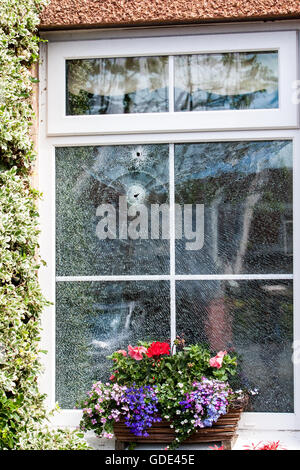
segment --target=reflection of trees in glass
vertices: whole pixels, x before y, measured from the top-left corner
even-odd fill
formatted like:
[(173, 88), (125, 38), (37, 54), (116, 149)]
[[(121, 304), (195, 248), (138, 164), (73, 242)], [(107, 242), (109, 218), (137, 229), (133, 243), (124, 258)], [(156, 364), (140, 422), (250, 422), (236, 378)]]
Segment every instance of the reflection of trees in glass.
[(75, 59), (71, 61), (67, 59), (66, 64), (66, 115), (72, 115), (89, 114), (89, 103), (91, 95), (85, 88), (81, 88), (80, 83), (88, 84), (89, 77), (93, 72), (95, 65), (94, 59), (86, 60)]
[(235, 52), (219, 54), (204, 54), (175, 57), (175, 111), (187, 111), (211, 109), (238, 109), (261, 108), (278, 108), (278, 95), (277, 52), (248, 52)]
[(112, 114), (146, 112), (160, 112), (168, 110), (168, 57), (129, 57), (125, 58), (84, 59), (68, 60), (66, 65), (67, 73), (67, 114), (71, 115), (82, 114)]
[(57, 355), (57, 368), (56, 393), (59, 404), (65, 408), (73, 407), (78, 399), (82, 399), (95, 381), (109, 379), (111, 362), (106, 359), (107, 355), (120, 348), (127, 349), (128, 344), (136, 345), (139, 340), (168, 340), (170, 336), (169, 316), (169, 282), (153, 282), (57, 282), (57, 331), (56, 335)]
[(176, 201), (181, 204), (205, 204), (205, 241), (203, 249), (191, 255), (183, 249), (181, 244), (177, 241), (177, 272), (186, 273), (204, 273), (221, 272), (225, 273), (262, 272), (270, 273), (277, 272), (291, 272), (291, 256), (286, 255), (284, 245), (286, 221), (292, 222), (292, 144), (287, 141), (271, 141), (269, 142), (244, 142), (193, 144), (178, 144), (175, 148), (176, 180)]

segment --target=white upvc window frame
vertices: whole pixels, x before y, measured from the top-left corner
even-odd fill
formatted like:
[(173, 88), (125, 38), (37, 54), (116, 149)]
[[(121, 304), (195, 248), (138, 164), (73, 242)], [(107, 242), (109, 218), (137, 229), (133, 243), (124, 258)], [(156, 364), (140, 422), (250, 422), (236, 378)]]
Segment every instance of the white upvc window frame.
[[(197, 131), (193, 128), (186, 131), (187, 126), (179, 130), (160, 129), (155, 132), (149, 130), (132, 132), (120, 132), (116, 130), (109, 132), (99, 132), (99, 126), (92, 132), (85, 132), (78, 124), (78, 131), (66, 132), (61, 120), (62, 131), (50, 136), (47, 119), (49, 102), (55, 98), (49, 94), (52, 86), (52, 77), (55, 81), (58, 74), (57, 67), (49, 74), (51, 62), (47, 61), (47, 49), (63, 43), (59, 42), (41, 46), (40, 89), (40, 154), (38, 164), (39, 183), (43, 196), (40, 208), (42, 229), (40, 239), (41, 255), (48, 265), (41, 268), (39, 276), (43, 293), (54, 304), (47, 307), (43, 317), (43, 333), (41, 349), (46, 349), (48, 354), (42, 358), (46, 370), (40, 382), (42, 392), (47, 393), (47, 405), (50, 410), (55, 406), (55, 288), (56, 280), (55, 269), (55, 147), (160, 143), (209, 142), (255, 140), (293, 140), (293, 174), (294, 182), (293, 193), (294, 201), (300, 201), (300, 185), (296, 183), (300, 178), (300, 131), (296, 128), (295, 121), (288, 123), (289, 115), (282, 126), (261, 126), (259, 130), (252, 126), (244, 130), (240, 127), (230, 125), (225, 129), (202, 129)], [(300, 429), (300, 364), (294, 363), (294, 396), (295, 402), (294, 413), (244, 413), (240, 425), (243, 429), (268, 429), (287, 430)], [(172, 335), (174, 335), (175, 297), (175, 281), (182, 279), (233, 279), (269, 278), (268, 275), (198, 275), (184, 276), (175, 274), (174, 253), (174, 246), (171, 245), (171, 267), (169, 275), (157, 276), (111, 276), (100, 279), (106, 281), (139, 280), (145, 278), (170, 279), (171, 289), (170, 311)], [(294, 223), (294, 268), (293, 275), (272, 275), (272, 279), (294, 279), (294, 338), (300, 340), (300, 250), (295, 242), (300, 239), (300, 206), (295, 204), (293, 209)], [(54, 425), (77, 426), (81, 416), (81, 410), (62, 410), (60, 414), (56, 414), (52, 421)], [(70, 41), (68, 47), (78, 52), (78, 41)], [(298, 115), (298, 106), (293, 105), (292, 117)], [(170, 217), (171, 232), (174, 236), (174, 218)], [(270, 33), (249, 33), (263, 36)], [(193, 117), (196, 113), (183, 113), (185, 117), (189, 114)], [(170, 178), (174, 177), (170, 163)], [(259, 114), (260, 110), (252, 110), (252, 112)], [(98, 116), (106, 119), (112, 116)], [(174, 198), (174, 194), (170, 194), (170, 199)], [(48, 106), (47, 103), (47, 87), (48, 88)], [(273, 36), (282, 33), (272, 33)], [(177, 42), (180, 44), (183, 38)], [(82, 119), (81, 116), (74, 119)]]
[[(107, 39), (86, 41), (50, 42), (48, 48), (48, 98), (47, 131), (48, 135), (76, 135), (126, 133), (183, 132), (210, 130), (292, 128), (298, 127), (298, 112), (292, 101), (294, 90), (290, 84), (297, 79), (297, 47), (295, 30), (279, 32), (194, 35), (186, 35), (177, 40), (176, 36), (144, 38)], [(278, 50), (279, 60), (279, 109), (219, 110), (182, 112), (174, 112), (173, 86), (174, 82), (174, 55), (231, 52), (273, 51)], [(169, 112), (153, 113), (118, 114), (73, 116), (66, 115), (66, 60), (72, 59), (154, 56), (169, 55)]]

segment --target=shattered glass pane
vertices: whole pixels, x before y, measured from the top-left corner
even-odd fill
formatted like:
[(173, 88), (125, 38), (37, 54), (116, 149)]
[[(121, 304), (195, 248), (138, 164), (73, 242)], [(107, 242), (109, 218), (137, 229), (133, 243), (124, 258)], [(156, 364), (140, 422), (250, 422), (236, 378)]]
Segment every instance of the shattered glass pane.
[[(169, 181), (168, 145), (159, 144), (157, 145), (142, 145), (56, 148), (56, 246), (57, 276), (73, 275), (152, 274), (169, 274), (169, 239), (151, 239), (150, 205), (168, 203)], [(141, 238), (134, 239), (130, 230), (138, 219), (134, 214), (138, 204), (144, 205), (149, 217), (144, 232), (139, 225), (136, 230)], [(116, 228), (112, 222), (108, 221), (107, 236), (103, 224), (107, 213), (99, 212), (103, 204), (109, 204), (110, 210), (115, 210), (116, 220)], [(120, 206), (120, 196), (126, 197), (127, 207)], [(120, 212), (125, 216), (124, 220), (120, 218)], [(127, 235), (124, 239), (124, 228)], [(127, 218), (127, 224), (123, 221)]]
[(95, 381), (102, 380), (107, 381), (110, 375), (109, 369), (112, 362), (105, 358), (117, 349), (126, 349), (129, 344), (135, 347), (140, 339), (165, 341), (170, 338), (170, 289), (168, 281), (151, 281), (149, 282), (57, 282), (56, 344), (56, 399), (61, 407), (67, 409), (73, 408), (78, 400), (85, 398), (87, 392)]
[(160, 57), (138, 57), (116, 58), (102, 58), (67, 60), (66, 65), (67, 88), (66, 115), (87, 115), (110, 114), (168, 112), (168, 57), (162, 56)]
[(259, 389), (259, 394), (254, 398), (252, 411), (261, 412), (293, 412), (293, 364), (292, 360), (293, 326), (293, 288), (292, 281), (284, 280), (257, 280), (253, 281), (242, 280), (184, 281), (177, 282), (177, 334), (184, 334), (188, 343), (204, 342), (215, 351), (223, 350), (235, 351), (238, 355), (241, 366), (241, 382), (236, 385)]
[(192, 111), (238, 109), (263, 109), (278, 108), (278, 52), (239, 52), (208, 54), (175, 56), (175, 111)]
[[(231, 142), (181, 144), (175, 145), (175, 168), (176, 202), (182, 209), (184, 204), (204, 204), (204, 224), (202, 228), (198, 217), (193, 217), (193, 231), (200, 239), (204, 230), (204, 241), (199, 249), (197, 244), (187, 247), (188, 237), (176, 240), (176, 274), (196, 274), (293, 273), (292, 230), (293, 217), (292, 206), (292, 193), (293, 189), (292, 162), (293, 154), (291, 141), (235, 141)], [(185, 225), (184, 234), (189, 227)], [(182, 219), (177, 220), (177, 226)]]

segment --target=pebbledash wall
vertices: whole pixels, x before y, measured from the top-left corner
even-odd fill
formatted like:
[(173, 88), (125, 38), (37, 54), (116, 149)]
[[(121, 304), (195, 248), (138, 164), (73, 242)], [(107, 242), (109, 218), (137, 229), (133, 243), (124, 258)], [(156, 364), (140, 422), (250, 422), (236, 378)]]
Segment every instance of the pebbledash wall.
[(129, 0), (53, 0), (41, 16), (41, 29), (59, 29), (102, 27), (154, 25), (201, 23), (205, 23), (217, 21), (235, 21), (244, 20), (300, 18), (300, 6), (299, 1), (291, 0), (258, 0), (252, 1), (240, 0)]
[[(292, 240), (292, 221), (294, 240), (300, 240), (300, 146), (298, 85), (299, 61), (300, 1), (107, 0), (52, 0), (41, 16), (40, 35), (48, 41), (41, 45), (39, 100), (39, 157), (37, 173), (39, 187), (44, 196), (41, 206), (41, 254), (48, 264), (40, 270), (40, 280), (45, 296), (54, 303), (44, 315), (43, 349), (48, 350), (41, 387), (48, 395), (49, 409), (58, 399), (64, 411), (54, 419), (57, 425), (78, 425), (81, 411), (72, 409), (76, 398), (96, 375), (106, 372), (101, 364), (110, 347), (125, 346), (117, 341), (136, 341), (133, 318), (138, 323), (138, 333), (161, 334), (173, 337), (182, 332), (195, 341), (192, 329), (198, 331), (200, 339), (209, 340), (215, 348), (226, 348), (232, 339), (251, 360), (243, 371), (263, 389), (256, 411), (244, 414), (241, 425), (245, 428), (278, 429), (300, 429), (300, 373), (299, 369), (300, 313), (300, 248)], [(222, 191), (227, 191), (227, 203), (231, 196), (225, 180), (205, 180), (201, 188), (207, 196), (208, 213), (211, 225), (206, 227), (208, 251), (182, 260), (175, 238), (175, 221), (170, 221), (170, 249), (163, 260), (151, 256), (162, 248), (154, 244), (144, 252), (146, 259), (134, 258), (133, 269), (127, 266), (121, 271), (123, 248), (116, 244), (107, 248), (95, 241), (87, 226), (95, 227), (95, 216), (89, 203), (97, 191), (89, 179), (97, 175), (106, 178), (126, 167), (126, 157), (134, 166), (137, 155), (143, 157), (154, 177), (169, 185), (170, 205), (180, 196), (179, 179), (189, 187), (198, 174), (213, 173), (215, 157), (223, 166), (229, 153), (234, 153), (233, 166), (246, 154), (249, 165), (257, 165), (254, 154), (265, 160), (265, 173), (257, 166), (255, 179), (248, 188), (249, 194), (240, 193), (243, 207), (247, 206), (242, 218), (235, 213), (235, 223), (244, 226), (231, 234), (239, 248), (235, 265), (230, 258), (230, 243), (222, 231), (230, 229), (218, 226), (217, 234), (211, 229), (228, 208), (218, 215), (218, 198), (222, 199)], [(252, 108), (248, 100), (214, 109), (184, 109), (184, 103), (176, 103), (177, 57), (228, 53), (237, 51), (244, 53), (256, 51), (265, 68), (278, 66), (278, 81), (271, 80), (270, 93), (255, 94), (250, 83)], [(80, 65), (80, 59), (102, 58), (151, 57), (167, 57), (165, 102), (159, 102), (156, 112), (138, 112), (142, 102), (135, 96), (135, 111), (109, 112), (109, 106), (120, 106), (111, 99), (105, 115), (94, 111), (99, 100), (81, 80), (83, 101), (78, 100), (78, 82), (66, 81), (66, 59), (70, 71), (75, 62)], [(283, 209), (265, 220), (260, 212), (254, 222), (252, 210), (258, 202), (250, 199), (253, 187), (267, 189), (262, 201), (273, 211), (278, 199)], [(259, 245), (257, 251), (247, 246), (247, 257), (241, 246), (252, 222), (254, 227), (253, 241)], [(90, 319), (96, 311), (103, 313), (105, 321), (124, 322), (110, 330)], [(242, 319), (239, 307), (245, 302), (254, 313), (252, 320)], [(156, 309), (149, 306), (154, 299), (164, 307), (168, 320)], [(194, 175), (184, 173), (186, 154), (192, 159), (189, 169)], [(213, 204), (208, 199), (216, 184), (220, 185)], [(214, 298), (214, 290), (225, 293), (221, 300)], [(146, 323), (136, 317), (144, 308)], [(270, 184), (266, 178), (267, 171), (274, 178)], [(119, 255), (117, 260), (110, 256), (113, 249)], [(207, 318), (197, 324), (197, 315)], [(179, 72), (190, 65), (185, 61)], [(205, 158), (205, 168), (198, 162)], [(125, 295), (121, 284), (127, 283)], [(259, 104), (268, 99), (266, 107)], [(251, 361), (255, 364), (253, 376)]]

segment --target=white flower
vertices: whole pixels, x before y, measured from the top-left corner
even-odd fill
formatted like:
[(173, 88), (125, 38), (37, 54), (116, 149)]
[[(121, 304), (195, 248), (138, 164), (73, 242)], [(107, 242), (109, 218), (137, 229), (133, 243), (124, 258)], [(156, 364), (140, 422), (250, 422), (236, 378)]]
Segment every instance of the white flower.
[(169, 416), (165, 415), (167, 416), (164, 416), (165, 419), (169, 419)]
[(176, 414), (178, 415), (182, 413), (181, 412), (180, 410), (176, 410)]
[(183, 388), (184, 385), (182, 383), (178, 383), (178, 387)]

